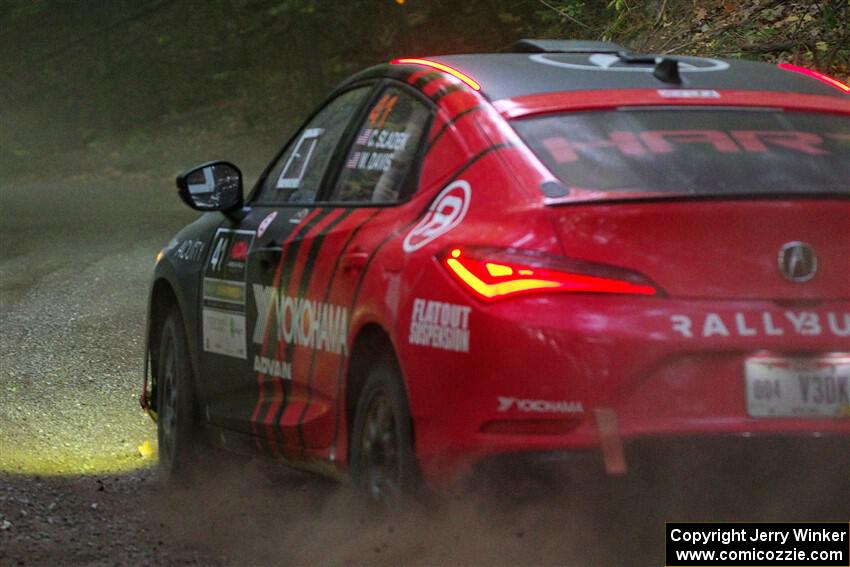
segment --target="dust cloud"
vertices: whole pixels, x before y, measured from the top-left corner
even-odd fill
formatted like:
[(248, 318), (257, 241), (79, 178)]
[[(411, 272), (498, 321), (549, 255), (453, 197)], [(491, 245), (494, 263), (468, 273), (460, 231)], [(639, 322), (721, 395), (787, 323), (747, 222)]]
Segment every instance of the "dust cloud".
[(744, 445), (708, 450), (683, 441), (661, 450), (642, 450), (627, 478), (606, 478), (593, 457), (583, 465), (552, 463), (546, 468), (510, 467), (487, 471), (449, 493), (431, 494), (417, 501), (377, 509), (346, 485), (323, 480), (263, 461), (240, 462), (232, 459), (205, 471), (191, 488), (169, 488), (150, 496), (145, 505), (148, 521), (167, 530), (174, 541), (228, 564), (333, 565), (663, 565), (664, 521), (844, 521), (850, 511), (847, 477), (850, 467), (837, 446), (801, 447), (792, 442), (767, 442), (764, 451), (743, 453)]

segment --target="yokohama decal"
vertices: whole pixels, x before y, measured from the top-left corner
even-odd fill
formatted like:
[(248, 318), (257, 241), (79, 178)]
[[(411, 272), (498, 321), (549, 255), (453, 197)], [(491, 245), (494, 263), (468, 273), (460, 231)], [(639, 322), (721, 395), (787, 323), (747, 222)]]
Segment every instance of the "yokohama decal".
[(471, 188), (469, 183), (463, 180), (456, 180), (443, 189), (426, 212), (424, 216), (407, 235), (403, 242), (403, 248), (405, 252), (410, 253), (418, 250), (461, 223), (467, 212), (471, 198)]

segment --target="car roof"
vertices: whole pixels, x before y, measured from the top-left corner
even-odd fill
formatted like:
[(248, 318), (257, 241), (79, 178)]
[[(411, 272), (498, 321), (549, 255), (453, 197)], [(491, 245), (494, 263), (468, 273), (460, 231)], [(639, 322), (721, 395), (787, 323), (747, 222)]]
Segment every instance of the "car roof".
[[(613, 44), (601, 42), (559, 42), (563, 44), (581, 44), (576, 47), (564, 47), (567, 52), (559, 51), (556, 46), (546, 51), (545, 41), (529, 41), (523, 46), (545, 44), (537, 52), (466, 54), (427, 57), (428, 61), (444, 64), (468, 76), (481, 85), (481, 92), (491, 101), (544, 93), (620, 89), (666, 89), (670, 88), (767, 91), (840, 97), (847, 100), (850, 110), (850, 98), (840, 90), (810, 76), (785, 70), (774, 64), (741, 60), (671, 55), (637, 55)], [(422, 69), (421, 65), (411, 64), (377, 66), (353, 77), (361, 78), (365, 75), (381, 75), (401, 78)], [(662, 61), (677, 68), (682, 83), (658, 78), (657, 64)], [(535, 49), (520, 49), (527, 52)]]

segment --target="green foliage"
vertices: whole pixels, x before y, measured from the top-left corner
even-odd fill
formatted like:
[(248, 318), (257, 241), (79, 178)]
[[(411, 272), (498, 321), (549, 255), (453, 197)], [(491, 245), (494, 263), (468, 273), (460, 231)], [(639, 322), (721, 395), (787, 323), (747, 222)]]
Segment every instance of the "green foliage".
[[(225, 133), (229, 140), (262, 140), (275, 147), (339, 80), (364, 67), (406, 55), (501, 51), (520, 38), (610, 39), (640, 52), (698, 54), (790, 62), (823, 70), (845, 81), (850, 79), (850, 2), (846, 0), (557, 0), (403, 0), (348, 0), (344, 2), (321, 2), (317, 0), (209, 0), (203, 3), (168, 0), (116, 0), (94, 3), (51, 0), (0, 0), (0, 53), (0, 75), (6, 79), (0, 93), (0, 107), (14, 109), (0, 133), (0, 161), (31, 159), (32, 152), (14, 133), (43, 138), (52, 150), (63, 151), (59, 139), (90, 152), (116, 147), (139, 151), (137, 131), (144, 129), (148, 139), (157, 139), (156, 131), (194, 133), (198, 138), (184, 147), (204, 147), (211, 132)], [(124, 137), (113, 144), (110, 136)]]

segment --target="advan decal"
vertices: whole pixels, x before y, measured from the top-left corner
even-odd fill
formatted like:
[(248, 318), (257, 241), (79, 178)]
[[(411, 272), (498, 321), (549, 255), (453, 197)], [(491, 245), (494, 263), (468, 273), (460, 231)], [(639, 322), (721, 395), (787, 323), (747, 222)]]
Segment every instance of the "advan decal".
[(443, 189), (436, 198), (418, 224), (408, 233), (403, 242), (403, 248), (405, 252), (410, 253), (418, 250), (460, 224), (466, 215), (471, 198), (471, 188), (469, 183), (464, 180), (456, 180)]

